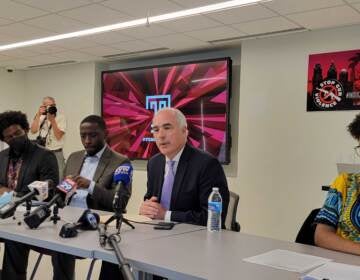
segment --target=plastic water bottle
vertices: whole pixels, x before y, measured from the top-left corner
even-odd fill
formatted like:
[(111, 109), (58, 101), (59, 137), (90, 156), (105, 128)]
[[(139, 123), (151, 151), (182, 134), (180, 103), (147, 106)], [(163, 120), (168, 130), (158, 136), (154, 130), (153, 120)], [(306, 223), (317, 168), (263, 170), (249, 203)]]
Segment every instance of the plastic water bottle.
[(221, 222), (222, 204), (222, 200), (221, 196), (219, 192), (219, 188), (213, 188), (208, 200), (208, 216), (207, 227), (208, 231), (213, 232), (217, 232), (221, 231)]

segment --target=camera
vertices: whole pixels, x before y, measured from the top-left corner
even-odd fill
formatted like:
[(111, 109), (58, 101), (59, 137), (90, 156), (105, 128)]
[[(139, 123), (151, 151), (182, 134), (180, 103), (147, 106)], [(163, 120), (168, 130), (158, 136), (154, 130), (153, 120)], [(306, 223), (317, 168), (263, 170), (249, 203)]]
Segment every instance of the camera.
[(57, 111), (57, 110), (56, 106), (52, 105), (48, 106), (43, 114), (45, 115), (47, 114), (56, 115)]
[(37, 137), (35, 141), (38, 145), (45, 147), (46, 143), (46, 137), (41, 137), (40, 135), (38, 136)]

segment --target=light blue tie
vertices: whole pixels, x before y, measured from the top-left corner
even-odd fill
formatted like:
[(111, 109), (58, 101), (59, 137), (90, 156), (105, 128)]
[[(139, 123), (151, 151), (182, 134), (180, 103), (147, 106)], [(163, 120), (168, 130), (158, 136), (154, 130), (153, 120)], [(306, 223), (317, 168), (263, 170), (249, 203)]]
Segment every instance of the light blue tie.
[(168, 167), (168, 171), (164, 179), (163, 187), (162, 188), (161, 200), (161, 204), (166, 210), (170, 209), (171, 197), (175, 174), (174, 173), (174, 167), (175, 161), (167, 161), (166, 163)]

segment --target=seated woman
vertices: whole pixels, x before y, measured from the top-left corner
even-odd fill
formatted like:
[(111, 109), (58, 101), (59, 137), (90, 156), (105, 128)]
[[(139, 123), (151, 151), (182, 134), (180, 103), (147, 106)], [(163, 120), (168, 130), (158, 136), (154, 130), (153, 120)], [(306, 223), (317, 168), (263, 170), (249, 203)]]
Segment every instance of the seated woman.
[[(360, 255), (360, 169), (358, 173), (347, 174), (345, 173), (341, 174), (335, 179), (328, 192), (324, 205), (315, 219), (317, 225), (315, 233), (315, 245), (333, 250)], [(360, 114), (358, 114), (352, 122), (348, 125), (348, 130), (353, 138), (360, 142)], [(360, 152), (360, 145), (354, 148), (356, 152)]]

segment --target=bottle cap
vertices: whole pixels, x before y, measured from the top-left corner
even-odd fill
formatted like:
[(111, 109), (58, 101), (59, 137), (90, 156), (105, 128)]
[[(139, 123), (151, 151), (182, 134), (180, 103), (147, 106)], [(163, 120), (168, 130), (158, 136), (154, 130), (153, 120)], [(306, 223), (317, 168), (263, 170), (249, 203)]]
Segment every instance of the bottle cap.
[(212, 190), (215, 191), (219, 191), (219, 188), (217, 187), (213, 187)]

